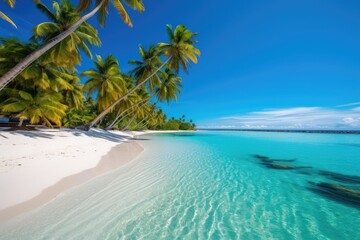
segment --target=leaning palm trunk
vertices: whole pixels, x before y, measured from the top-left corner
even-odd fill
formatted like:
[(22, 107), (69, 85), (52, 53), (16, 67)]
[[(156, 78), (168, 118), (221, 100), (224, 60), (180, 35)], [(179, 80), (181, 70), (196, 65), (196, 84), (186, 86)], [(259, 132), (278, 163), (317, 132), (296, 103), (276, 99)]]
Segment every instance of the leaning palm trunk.
[(135, 114), (133, 117), (129, 122), (122, 130), (125, 131), (130, 127), (131, 123), (135, 120), (136, 116)]
[(143, 119), (136, 124), (134, 128), (136, 131), (136, 129), (140, 129), (140, 127), (144, 127), (143, 124), (144, 126), (143, 122), (149, 119), (151, 117), (149, 116), (147, 117), (144, 119)]
[(168, 63), (171, 58), (170, 56), (169, 58), (167, 58), (163, 64), (156, 70), (144, 80), (138, 84), (127, 93), (121, 97), (112, 104), (95, 118), (93, 121), (86, 125), (78, 127), (78, 129), (86, 130), (87, 131), (96, 124), (97, 124), (100, 119), (101, 119), (108, 113), (119, 103), (139, 88), (144, 84), (159, 71)]
[(145, 118), (135, 125), (135, 129), (140, 126), (145, 127), (146, 125), (152, 118), (156, 112), (155, 111), (151, 113), (150, 114), (150, 115)]
[(33, 52), (26, 57), (9, 71), (0, 78), (0, 91), (27, 67), (33, 62), (54, 46), (63, 40), (76, 30), (78, 27), (98, 12), (101, 7), (107, 0), (102, 0), (92, 11), (81, 18), (74, 24), (66, 30), (60, 34), (53, 38)]
[(19, 121), (18, 127), (21, 127), (23, 123), (23, 120), (25, 119), (21, 118), (20, 119), (20, 123)]
[(128, 108), (122, 112), (120, 112), (120, 109), (115, 119), (106, 129), (107, 130), (111, 129), (115, 124), (116, 126), (116, 124), (121, 116), (130, 110), (134, 107), (135, 107), (141, 104), (142, 103), (146, 102), (151, 99), (151, 98), (154, 94), (148, 98), (146, 98), (132, 105)]
[(152, 120), (151, 117), (147, 117), (147, 118), (141, 121), (140, 123), (135, 126), (135, 130), (136, 128), (140, 129), (146, 127), (149, 121)]
[[(118, 120), (115, 124), (119, 124), (119, 122), (120, 122), (128, 116), (133, 113), (135, 113), (135, 112), (134, 108), (133, 111), (130, 112)], [(147, 101), (143, 102), (139, 107), (140, 107), (144, 106), (147, 102)], [(150, 96), (151, 97), (147, 99), (150, 100), (156, 93), (156, 91), (154, 94)], [(159, 101), (158, 99), (155, 103), (155, 106)], [(134, 126), (137, 127), (137, 126), (138, 125)]]
[(147, 101), (148, 101), (152, 99), (159, 91), (160, 90), (156, 90), (151, 96), (140, 101), (132, 105), (123, 112), (120, 113), (120, 109), (115, 119), (106, 129), (107, 130), (111, 129), (111, 128), (117, 124), (124, 118), (133, 112), (133, 111), (123, 117), (119, 120), (120, 117), (125, 113), (132, 109), (132, 108), (138, 106), (139, 104), (141, 108)]
[[(132, 114), (135, 113), (135, 109), (131, 109), (133, 110), (129, 112), (125, 115), (119, 119), (117, 121), (114, 125), (114, 126), (118, 124), (127, 117)], [(141, 105), (138, 107), (140, 108), (146, 104), (148, 102), (146, 101), (142, 101)], [(149, 100), (151, 99), (151, 97), (148, 99), (146, 100)]]

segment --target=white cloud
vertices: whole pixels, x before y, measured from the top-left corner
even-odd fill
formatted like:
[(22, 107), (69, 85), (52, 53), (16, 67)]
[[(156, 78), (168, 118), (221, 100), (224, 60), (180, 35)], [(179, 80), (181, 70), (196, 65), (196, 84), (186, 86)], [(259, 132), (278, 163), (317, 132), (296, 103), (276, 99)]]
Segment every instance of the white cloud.
[(344, 104), (336, 106), (337, 107), (344, 107), (355, 106), (360, 105), (360, 102), (356, 102), (352, 103)]
[[(360, 107), (349, 109), (330, 108), (318, 107), (299, 107), (295, 108), (275, 109), (266, 109), (262, 111), (251, 112), (243, 115), (227, 116), (198, 124), (206, 128), (234, 128), (257, 129), (356, 129), (360, 130)], [(356, 104), (352, 104), (354, 107)]]

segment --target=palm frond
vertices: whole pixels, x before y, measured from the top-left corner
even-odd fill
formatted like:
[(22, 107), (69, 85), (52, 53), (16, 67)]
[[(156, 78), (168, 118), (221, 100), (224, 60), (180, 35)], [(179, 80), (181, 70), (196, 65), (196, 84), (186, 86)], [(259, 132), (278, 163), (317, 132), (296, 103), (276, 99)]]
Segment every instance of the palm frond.
[(113, 0), (112, 2), (117, 11), (121, 16), (123, 20), (128, 26), (133, 27), (133, 25), (129, 16), (123, 5), (120, 0)]
[(17, 28), (16, 24), (6, 15), (2, 12), (0, 10), (0, 18), (1, 18), (6, 21), (12, 25), (16, 28)]
[(55, 16), (46, 6), (47, 5), (45, 5), (40, 1), (42, 0), (36, 0), (34, 1), (36, 4), (36, 8), (46, 15), (50, 20), (55, 21), (57, 20)]

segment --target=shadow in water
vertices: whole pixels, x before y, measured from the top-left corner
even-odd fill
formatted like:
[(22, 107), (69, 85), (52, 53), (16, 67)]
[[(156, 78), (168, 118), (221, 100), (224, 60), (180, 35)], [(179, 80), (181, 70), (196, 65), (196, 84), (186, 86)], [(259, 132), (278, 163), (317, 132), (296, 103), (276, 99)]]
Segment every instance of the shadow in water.
[(354, 184), (360, 184), (360, 177), (358, 176), (349, 175), (337, 173), (336, 172), (326, 171), (321, 170), (317, 173), (319, 173), (319, 175), (326, 177), (326, 178), (340, 182)]
[[(308, 166), (300, 166), (285, 164), (282, 162), (293, 162), (297, 159), (284, 160), (280, 159), (272, 159), (266, 156), (255, 154), (251, 156), (259, 160), (259, 164), (271, 169), (286, 170), (295, 170), (292, 172), (299, 174), (305, 175), (325, 178), (329, 180), (335, 181), (339, 183), (332, 183), (324, 182), (316, 183), (308, 180), (310, 186), (305, 188), (308, 190), (319, 195), (335, 201), (339, 203), (354, 207), (360, 210), (360, 184), (360, 177), (358, 176), (348, 175), (329, 171), (312, 169), (312, 167)], [(339, 184), (340, 183), (351, 184), (351, 187), (347, 185), (343, 185)]]
[(259, 160), (261, 165), (271, 169), (286, 170), (306, 169), (313, 168), (309, 166), (296, 166), (283, 163), (286, 162), (294, 162), (297, 160), (295, 159), (272, 159), (266, 156), (255, 154), (251, 156)]
[(323, 182), (317, 183), (309, 181), (310, 187), (307, 187), (307, 189), (317, 194), (327, 198), (328, 199), (333, 200), (339, 203), (348, 205), (349, 206), (354, 207), (360, 210), (360, 193), (359, 189), (357, 189), (342, 185), (333, 183), (329, 183)]

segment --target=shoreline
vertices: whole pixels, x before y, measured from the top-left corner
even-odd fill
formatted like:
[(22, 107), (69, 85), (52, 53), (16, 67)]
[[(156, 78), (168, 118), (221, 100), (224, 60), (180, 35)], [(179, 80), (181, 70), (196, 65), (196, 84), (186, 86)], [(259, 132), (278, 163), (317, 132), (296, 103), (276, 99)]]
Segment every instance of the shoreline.
[[(105, 156), (103, 156), (96, 167), (65, 177), (53, 185), (45, 189), (38, 195), (29, 200), (7, 208), (0, 210), (0, 223), (7, 221), (17, 216), (40, 207), (50, 202), (55, 199), (61, 194), (68, 190), (85, 183), (90, 180), (96, 178), (96, 177), (110, 172), (124, 166), (138, 157), (144, 149), (135, 140), (131, 140), (119, 144), (111, 149)], [(117, 156), (121, 153), (121, 157)]]
[(147, 131), (137, 132), (106, 131), (98, 129), (94, 129), (88, 132), (64, 128), (62, 129), (41, 129), (34, 131), (8, 131), (0, 130), (0, 152), (4, 153), (0, 157), (0, 191), (3, 195), (0, 199), (0, 223), (8, 221), (17, 216), (43, 206), (71, 188), (81, 185), (94, 178), (120, 168), (138, 157), (144, 149), (136, 141), (136, 137), (144, 134), (179, 132), (181, 131)]

